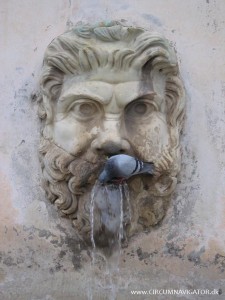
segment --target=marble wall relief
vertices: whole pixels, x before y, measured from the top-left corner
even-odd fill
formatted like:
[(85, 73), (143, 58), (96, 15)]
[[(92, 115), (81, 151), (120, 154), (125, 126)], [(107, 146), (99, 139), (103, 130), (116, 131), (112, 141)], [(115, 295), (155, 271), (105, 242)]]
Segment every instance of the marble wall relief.
[[(39, 116), (42, 120), (42, 127), (40, 147), (41, 161), (43, 172), (43, 185), (47, 198), (58, 207), (62, 215), (67, 216), (71, 219), (82, 239), (89, 242), (91, 233), (90, 216), (91, 191), (108, 157), (123, 153), (140, 159), (147, 162), (154, 162), (155, 172), (152, 177), (145, 174), (134, 176), (127, 180), (129, 191), (131, 215), (129, 220), (124, 221), (124, 231), (127, 238), (137, 233), (150, 228), (158, 223), (165, 215), (172, 193), (176, 186), (178, 173), (180, 169), (181, 160), (179, 140), (184, 114), (184, 91), (178, 68), (177, 59), (174, 50), (166, 39), (158, 33), (139, 28), (125, 26), (116, 21), (107, 24), (103, 23), (96, 25), (79, 25), (52, 40), (45, 53), (41, 81), (41, 97), (39, 103)], [(100, 224), (94, 233), (97, 237), (104, 231)], [(103, 239), (99, 238), (99, 245), (105, 246)]]

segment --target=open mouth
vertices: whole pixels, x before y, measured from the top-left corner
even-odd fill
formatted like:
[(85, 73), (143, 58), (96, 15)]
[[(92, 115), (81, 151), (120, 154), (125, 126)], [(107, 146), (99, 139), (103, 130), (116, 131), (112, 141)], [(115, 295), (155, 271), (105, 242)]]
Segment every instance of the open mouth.
[(118, 185), (122, 184), (128, 180), (125, 178), (119, 177), (115, 177), (110, 180), (105, 183), (108, 184), (113, 184)]

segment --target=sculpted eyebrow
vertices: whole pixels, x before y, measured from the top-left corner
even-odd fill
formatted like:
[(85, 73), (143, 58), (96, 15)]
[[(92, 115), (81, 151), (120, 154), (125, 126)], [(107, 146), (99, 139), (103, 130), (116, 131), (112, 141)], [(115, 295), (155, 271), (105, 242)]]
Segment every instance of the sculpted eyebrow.
[(133, 101), (143, 98), (147, 98), (151, 100), (155, 99), (154, 98), (155, 95), (156, 97), (156, 93), (154, 92), (148, 92), (150, 93), (137, 94), (137, 95), (133, 100)]
[(156, 92), (151, 92), (147, 93), (144, 93), (139, 96), (141, 97), (154, 98), (154, 97), (156, 94)]
[(67, 95), (60, 97), (59, 100), (62, 104), (66, 102), (71, 102), (82, 99), (92, 100), (102, 103), (106, 102), (104, 100), (104, 99), (96, 95), (90, 94), (67, 94)]

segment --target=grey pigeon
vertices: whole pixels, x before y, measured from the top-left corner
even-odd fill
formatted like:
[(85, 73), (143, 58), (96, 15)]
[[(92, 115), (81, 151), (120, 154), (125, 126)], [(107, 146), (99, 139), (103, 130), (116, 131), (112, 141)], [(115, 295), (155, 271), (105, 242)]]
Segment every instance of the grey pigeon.
[(103, 170), (100, 175), (98, 179), (99, 179), (100, 183), (104, 184), (109, 183), (120, 183), (134, 175), (140, 174), (144, 173), (152, 175), (154, 174), (154, 164), (151, 162), (144, 162), (134, 157), (128, 155), (122, 154), (118, 155), (116, 155), (109, 158), (106, 162)]

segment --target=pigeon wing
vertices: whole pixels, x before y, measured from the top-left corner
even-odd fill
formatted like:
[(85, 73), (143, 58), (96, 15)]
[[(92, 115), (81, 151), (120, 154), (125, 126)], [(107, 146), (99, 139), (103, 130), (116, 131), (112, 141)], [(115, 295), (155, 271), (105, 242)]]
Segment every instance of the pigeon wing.
[(123, 154), (120, 155), (114, 157), (114, 176), (117, 177), (128, 178), (133, 175), (134, 175), (138, 167), (138, 163), (136, 158)]

